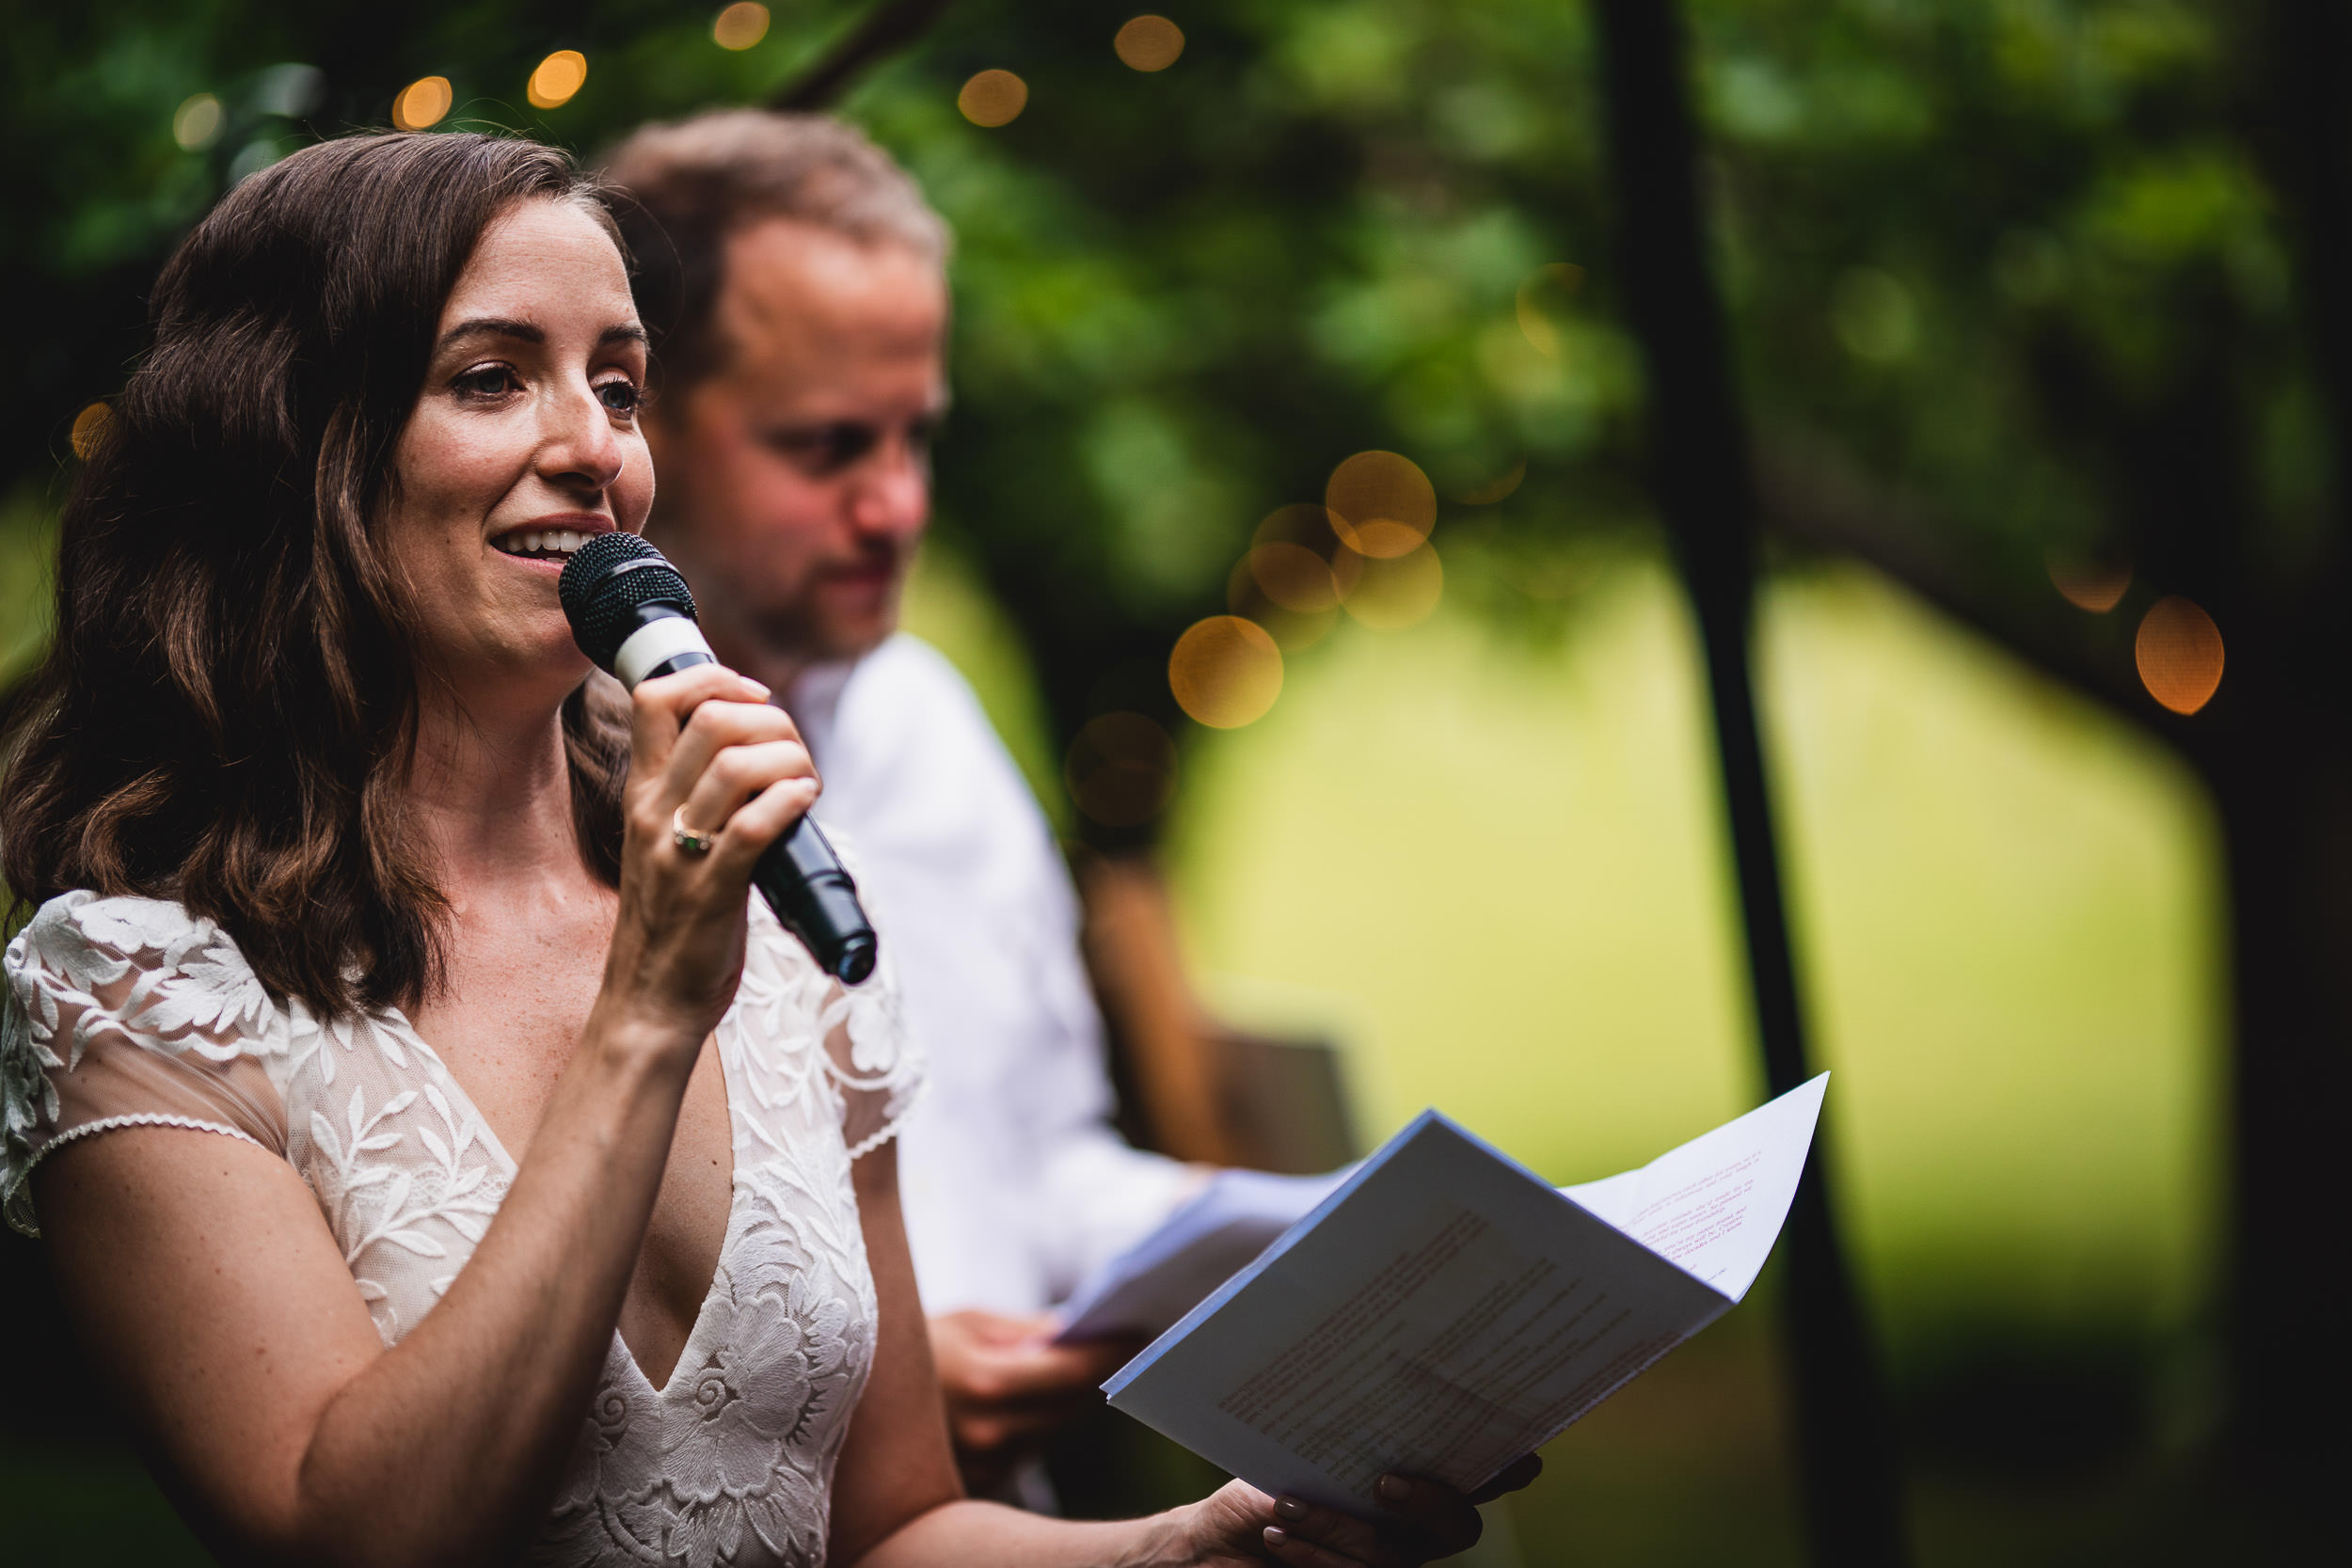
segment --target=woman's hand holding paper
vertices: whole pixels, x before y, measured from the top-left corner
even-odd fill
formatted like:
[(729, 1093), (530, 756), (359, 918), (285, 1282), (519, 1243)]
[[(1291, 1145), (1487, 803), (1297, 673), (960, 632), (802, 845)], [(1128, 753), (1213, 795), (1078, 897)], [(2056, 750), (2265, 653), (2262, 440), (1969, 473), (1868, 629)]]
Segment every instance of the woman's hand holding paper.
[(1307, 1568), (1409, 1568), (1463, 1552), (1478, 1541), (1484, 1526), (1475, 1506), (1529, 1485), (1542, 1470), (1541, 1458), (1531, 1453), (1513, 1463), (1473, 1496), (1431, 1480), (1391, 1474), (1381, 1477), (1375, 1490), (1385, 1517), (1375, 1523), (1296, 1497), (1275, 1498), (1243, 1481), (1233, 1481), (1192, 1508), (1198, 1563), (1214, 1564), (1274, 1561)]

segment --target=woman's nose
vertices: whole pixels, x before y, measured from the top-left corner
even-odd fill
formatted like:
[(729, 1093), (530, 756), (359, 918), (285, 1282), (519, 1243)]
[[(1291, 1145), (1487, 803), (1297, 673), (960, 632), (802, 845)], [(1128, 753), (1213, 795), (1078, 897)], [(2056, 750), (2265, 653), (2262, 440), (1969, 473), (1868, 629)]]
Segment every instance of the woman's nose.
[(601, 493), (616, 482), (627, 466), (628, 449), (609, 409), (593, 388), (568, 388), (548, 401), (540, 467), (549, 479)]

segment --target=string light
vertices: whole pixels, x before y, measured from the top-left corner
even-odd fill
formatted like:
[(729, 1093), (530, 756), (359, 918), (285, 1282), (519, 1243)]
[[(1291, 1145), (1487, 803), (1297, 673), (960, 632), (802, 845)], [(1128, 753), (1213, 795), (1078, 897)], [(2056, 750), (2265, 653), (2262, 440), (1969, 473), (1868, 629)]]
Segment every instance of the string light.
[(2206, 610), (2187, 598), (2175, 595), (2161, 599), (2143, 616), (2135, 640), (2135, 658), (2144, 685), (2155, 701), (2174, 713), (2188, 716), (2199, 712), (2217, 692), (2224, 669), (2224, 649), (2219, 630)]
[(1148, 14), (1131, 19), (1120, 28), (1114, 39), (1114, 51), (1124, 64), (1140, 72), (1157, 72), (1175, 63), (1184, 50), (1185, 40), (1181, 28), (1165, 17)]
[(393, 101), (392, 117), (395, 126), (405, 131), (421, 131), (437, 123), (448, 114), (453, 101), (453, 86), (446, 77), (436, 75), (422, 78), (409, 85)]
[(575, 50), (561, 50), (548, 55), (531, 74), (525, 95), (532, 105), (542, 110), (559, 107), (571, 100), (582, 87), (589, 71), (585, 55)]
[(1255, 623), (1237, 615), (1208, 617), (1185, 630), (1171, 652), (1168, 673), (1170, 689), (1180, 706), (1196, 721), (1214, 728), (1237, 728), (1252, 722), (1268, 712), (1280, 693), (1283, 676), (1283, 657), (1272, 635)]
[(754, 47), (766, 36), (771, 24), (770, 8), (755, 0), (739, 0), (719, 12), (713, 24), (713, 39), (721, 47), (732, 51), (743, 51)]
[(994, 128), (1009, 123), (1023, 112), (1029, 93), (1025, 81), (1009, 71), (992, 69), (977, 72), (962, 87), (957, 100), (959, 109), (971, 123), (986, 128)]

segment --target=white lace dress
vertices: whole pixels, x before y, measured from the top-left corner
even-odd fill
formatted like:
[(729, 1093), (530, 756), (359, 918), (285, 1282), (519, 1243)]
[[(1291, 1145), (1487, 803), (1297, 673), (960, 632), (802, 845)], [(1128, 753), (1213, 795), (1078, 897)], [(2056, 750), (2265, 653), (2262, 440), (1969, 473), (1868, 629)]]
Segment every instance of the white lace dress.
[[(920, 1081), (887, 971), (852, 991), (825, 975), (755, 897), (748, 958), (739, 995), (716, 1031), (733, 1132), (734, 1198), (712, 1286), (667, 1386), (653, 1387), (616, 1333), (560, 1494), (529, 1560), (548, 1564), (817, 1565), (824, 1561), (832, 1471), (874, 1355), (878, 1307), (850, 1181), (851, 1161), (893, 1135)], [(313, 1192), (382, 1338), (391, 1345), (433, 1307), (485, 1233), (516, 1168), (443, 1063), (398, 1010), (327, 1019), (265, 991), (226, 931), (170, 902), (75, 892), (48, 902), (6, 951), (7, 1001), (0, 1007), (0, 1110), (5, 1112), (4, 1206), (11, 1225), (36, 1234), (26, 1176), (50, 1148), (114, 1127), (164, 1124), (241, 1138), (286, 1158)]]

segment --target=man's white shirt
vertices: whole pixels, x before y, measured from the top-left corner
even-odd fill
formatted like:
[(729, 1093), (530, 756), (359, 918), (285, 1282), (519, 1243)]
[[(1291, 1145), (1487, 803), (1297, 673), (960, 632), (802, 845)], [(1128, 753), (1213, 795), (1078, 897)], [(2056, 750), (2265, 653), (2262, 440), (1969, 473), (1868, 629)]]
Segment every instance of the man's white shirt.
[(907, 1027), (930, 1059), (930, 1086), (900, 1134), (901, 1191), (911, 1247), (927, 1312), (976, 1307), (1009, 1313), (1041, 1311), (1065, 1297), (1091, 1269), (1152, 1230), (1196, 1184), (1189, 1166), (1127, 1147), (1108, 1124), (1114, 1102), (1104, 1058), (1102, 1026), (1077, 951), (1077, 902), (1044, 816), (967, 683), (937, 649), (903, 632), (854, 664), (818, 667), (794, 685), (787, 703), (825, 784), (816, 816), (849, 843), (856, 875), (902, 989)]

